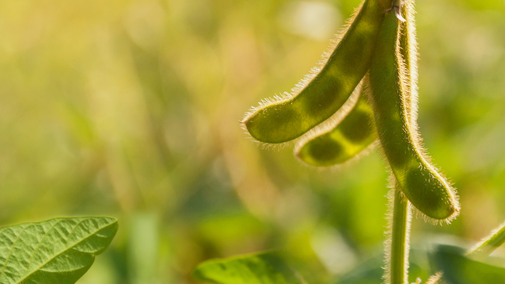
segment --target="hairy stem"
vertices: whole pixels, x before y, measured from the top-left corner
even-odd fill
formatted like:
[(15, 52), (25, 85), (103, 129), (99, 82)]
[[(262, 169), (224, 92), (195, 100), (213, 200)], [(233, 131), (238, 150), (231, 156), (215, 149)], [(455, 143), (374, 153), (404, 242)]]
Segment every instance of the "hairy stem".
[(411, 206), (408, 200), (403, 195), (396, 182), (392, 195), (393, 201), (391, 229), (388, 251), (389, 257), (388, 262), (389, 260), (387, 275), (389, 280), (388, 284), (408, 284), (408, 266), (409, 244), (409, 236), (411, 217)]
[(483, 240), (467, 253), (467, 255), (477, 259), (484, 258), (488, 256), (496, 249), (505, 243), (505, 224), (502, 224), (499, 228), (492, 232), (488, 237), (483, 239)]

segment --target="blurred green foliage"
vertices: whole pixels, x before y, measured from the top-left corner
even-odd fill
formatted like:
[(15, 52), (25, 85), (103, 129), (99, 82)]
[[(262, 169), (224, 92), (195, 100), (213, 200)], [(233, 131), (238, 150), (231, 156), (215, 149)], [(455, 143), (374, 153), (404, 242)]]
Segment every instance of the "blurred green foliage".
[[(244, 112), (262, 98), (289, 90), (320, 59), (320, 55), (359, 2), (355, 0), (284, 1), (206, 0), (130, 0), (124, 1), (2, 0), (0, 12), (0, 224), (5, 225), (69, 215), (106, 215), (118, 217), (121, 228), (111, 246), (78, 284), (193, 283), (188, 273), (202, 260), (277, 248), (284, 249), (310, 284), (339, 276), (364, 260), (381, 253), (385, 225), (387, 172), (378, 150), (343, 169), (319, 171), (297, 162), (290, 148), (263, 150), (247, 139), (239, 124)], [(435, 227), (414, 218), (412, 236), (413, 246), (423, 246), (429, 234), (450, 234), (475, 241), (486, 235), (505, 219), (505, 129), (505, 9), (502, 0), (419, 0), (417, 19), (421, 58), (419, 122), (424, 143), (435, 163), (449, 176), (460, 193), (462, 209), (460, 217), (450, 226)]]
[(233, 284), (305, 284), (304, 280), (285, 263), (282, 258), (271, 252), (236, 257), (227, 259), (219, 259), (207, 261), (199, 265), (192, 273), (195, 278), (201, 281), (214, 283)]
[(465, 257), (465, 251), (458, 247), (444, 245), (440, 245), (433, 257), (434, 261), (443, 272), (443, 278), (450, 283), (461, 284), (486, 283), (501, 283), (505, 278), (505, 269), (503, 266), (503, 259), (488, 261), (489, 262), (501, 263), (501, 265), (496, 266), (481, 262)]

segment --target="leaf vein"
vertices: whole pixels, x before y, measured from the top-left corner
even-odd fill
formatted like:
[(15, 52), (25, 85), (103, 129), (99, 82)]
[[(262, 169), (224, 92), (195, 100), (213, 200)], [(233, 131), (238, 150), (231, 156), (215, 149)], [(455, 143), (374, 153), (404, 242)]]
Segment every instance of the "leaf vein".
[(60, 219), (62, 220), (59, 220), (50, 228), (49, 229), (44, 235), (34, 251), (33, 250), (32, 256), (29, 263), (27, 271), (29, 271), (34, 257), (37, 251), (45, 238), (51, 231), (55, 226), (64, 220), (65, 219)]
[(23, 229), (18, 236), (12, 246), (9, 252), (8, 256), (5, 261), (3, 267), (2, 271), (0, 273), (0, 281), (4, 275), (5, 269), (6, 268), (10, 258), (12, 255), (13, 250), (15, 246), (21, 237), (25, 230), (34, 225), (34, 223), (33, 223), (23, 228)]

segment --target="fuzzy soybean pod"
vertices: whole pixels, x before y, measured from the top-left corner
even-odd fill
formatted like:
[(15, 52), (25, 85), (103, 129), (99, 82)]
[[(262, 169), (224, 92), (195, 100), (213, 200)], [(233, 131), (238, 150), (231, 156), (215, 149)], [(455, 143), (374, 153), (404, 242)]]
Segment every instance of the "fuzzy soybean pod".
[[(344, 119), (340, 122), (331, 126), (329, 131), (327, 125), (302, 138), (295, 149), (295, 155), (304, 162), (310, 165), (318, 167), (325, 167), (332, 166), (344, 163), (363, 152), (376, 140), (377, 134), (374, 121), (372, 108), (368, 101), (366, 92), (368, 89), (369, 79), (367, 75), (363, 81), (364, 85), (360, 92), (358, 101)], [(407, 111), (412, 126), (417, 128), (417, 83), (418, 79), (417, 66), (418, 61), (416, 31), (414, 19), (414, 9), (412, 0), (408, 0), (403, 4), (402, 13), (405, 15), (406, 23), (402, 25), (400, 39), (401, 54), (405, 62), (404, 66), (406, 81), (406, 89), (405, 96), (410, 102), (406, 105), (410, 108)], [(364, 118), (368, 115), (368, 120)]]
[(418, 50), (416, 30), (414, 14), (415, 13), (414, 6), (414, 0), (404, 0), (401, 12), (405, 20), (405, 21), (401, 26), (400, 45), (402, 57), (404, 61), (405, 87), (405, 97), (408, 102), (407, 107), (407, 111), (410, 118), (410, 122), (413, 129), (416, 129), (415, 133), (417, 133), (417, 117), (418, 77), (418, 69), (417, 65), (418, 59)]
[(375, 121), (381, 144), (392, 171), (404, 194), (416, 208), (427, 216), (437, 220), (451, 220), (459, 211), (459, 205), (454, 191), (449, 183), (430, 162), (420, 144), (419, 137), (411, 122), (412, 118), (410, 113), (412, 100), (407, 97), (407, 83), (408, 77), (405, 73), (406, 68), (402, 57), (400, 39), (400, 24), (394, 12), (392, 11), (387, 14), (381, 29), (378, 42), (370, 68), (370, 85)]
[(357, 101), (347, 115), (341, 121), (334, 125), (328, 125), (328, 129), (317, 130), (312, 133), (306, 138), (302, 138), (295, 150), (295, 155), (304, 162), (310, 165), (318, 167), (325, 167), (345, 163), (361, 153), (377, 140), (377, 134), (373, 120), (373, 111), (366, 95), (367, 86), (363, 86), (361, 90)]
[(376, 0), (365, 0), (362, 4), (353, 18), (349, 21), (349, 25), (335, 48), (322, 67), (316, 69), (294, 88), (291, 94), (287, 94), (282, 98), (278, 97), (271, 100), (264, 100), (258, 108), (253, 108), (246, 116), (242, 122), (244, 126), (253, 138), (261, 142), (270, 143), (283, 143), (297, 138), (333, 115), (346, 101), (368, 70), (378, 34), (384, 17), (385, 7)]

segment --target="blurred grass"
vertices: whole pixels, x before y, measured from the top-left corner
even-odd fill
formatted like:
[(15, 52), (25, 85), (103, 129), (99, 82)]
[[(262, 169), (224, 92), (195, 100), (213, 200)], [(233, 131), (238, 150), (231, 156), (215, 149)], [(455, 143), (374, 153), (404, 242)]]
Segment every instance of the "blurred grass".
[[(290, 148), (263, 150), (247, 139), (238, 122), (246, 110), (261, 99), (290, 89), (319, 59), (327, 44), (359, 1), (139, 0), (122, 1), (2, 0), (0, 14), (0, 221), (3, 225), (64, 215), (110, 215), (120, 218), (120, 230), (114, 243), (79, 283), (192, 283), (187, 273), (205, 259), (274, 248), (285, 248), (295, 263), (304, 263), (302, 273), (310, 281), (324, 280), (381, 251), (386, 212), (387, 174), (378, 151), (340, 170), (318, 171), (295, 161)], [(477, 241), (505, 219), (505, 143), (505, 36), (504, 3), (500, 0), (421, 0), (417, 2), (420, 51), (420, 127), (428, 152), (458, 188), (462, 205), (461, 216), (450, 226), (436, 227), (414, 220), (413, 241), (422, 242), (425, 233), (447, 233)]]

